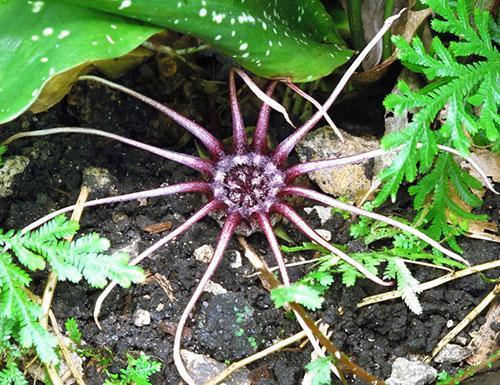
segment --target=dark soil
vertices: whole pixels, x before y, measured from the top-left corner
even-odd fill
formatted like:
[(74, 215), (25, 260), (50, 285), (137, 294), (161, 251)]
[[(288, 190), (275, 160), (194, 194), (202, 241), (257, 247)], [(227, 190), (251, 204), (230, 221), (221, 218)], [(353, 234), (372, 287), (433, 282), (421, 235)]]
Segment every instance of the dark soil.
[[(115, 372), (125, 365), (127, 353), (142, 351), (162, 361), (162, 371), (152, 379), (154, 384), (178, 385), (180, 381), (172, 361), (173, 331), (180, 315), (206, 265), (193, 258), (193, 250), (205, 244), (214, 244), (220, 227), (214, 219), (206, 218), (143, 264), (150, 278), (145, 283), (127, 290), (116, 289), (105, 302), (100, 318), (103, 330), (98, 329), (92, 319), (93, 306), (100, 291), (83, 284), (75, 285), (63, 282), (58, 285), (53, 310), (61, 324), (69, 317), (76, 317), (88, 347), (113, 358), (109, 370)], [(17, 229), (53, 210), (74, 203), (82, 184), (82, 171), (87, 167), (106, 168), (113, 177), (115, 195), (196, 179), (197, 173), (147, 153), (105, 139), (80, 135), (59, 135), (18, 141), (10, 146), (8, 155), (24, 154), (30, 158), (30, 165), (16, 180), (14, 195), (0, 201), (0, 227)], [(420, 294), (424, 312), (420, 317), (412, 314), (400, 299), (359, 309), (355, 304), (364, 297), (382, 290), (366, 280), (350, 289), (336, 283), (328, 293), (323, 309), (314, 315), (331, 326), (332, 341), (368, 371), (385, 379), (390, 375), (392, 361), (397, 357), (429, 353), (448, 330), (447, 321), (458, 323), (494, 286), (477, 274)], [(247, 277), (254, 271), (245, 259), (241, 268), (230, 267), (240, 246), (233, 240), (213, 281), (222, 285), (229, 293), (221, 296), (205, 293), (189, 326), (183, 344), (185, 348), (209, 355), (220, 361), (235, 361), (299, 331), (297, 324), (282, 311), (274, 308), (267, 292), (256, 277)], [(77, 84), (66, 99), (45, 113), (34, 116), (28, 113), (1, 128), (0, 140), (15, 132), (61, 126), (82, 126), (102, 129), (162, 147), (182, 148), (182, 152), (196, 153), (193, 141), (181, 130), (154, 110), (128, 97), (98, 85), (83, 82)], [(226, 85), (202, 82), (198, 79), (224, 80), (227, 72), (192, 74), (179, 72), (169, 79), (159, 76), (153, 60), (121, 78), (120, 82), (171, 106), (204, 125), (221, 138), (229, 137), (229, 125)], [(146, 204), (133, 202), (87, 209), (81, 221), (81, 233), (97, 232), (110, 239), (115, 249), (129, 246), (132, 254), (142, 251), (163, 235), (144, 232), (147, 225), (169, 221), (175, 226), (183, 222), (202, 202), (200, 195), (189, 194), (159, 199), (149, 199)], [(299, 385), (304, 374), (304, 366), (310, 359), (310, 346), (303, 349), (294, 348), (269, 356), (250, 367), (256, 385)], [(483, 241), (463, 239), (464, 256), (473, 264), (494, 260), (500, 255), (499, 245)], [(334, 242), (347, 243), (352, 252), (364, 247), (360, 242), (351, 242), (348, 234), (349, 222), (338, 215), (321, 227), (332, 232)], [(89, 359), (84, 370), (88, 385), (104, 383), (102, 369), (96, 359)], [(258, 102), (245, 90), (242, 94), (247, 125), (255, 122)], [(151, 312), (151, 325), (135, 327), (131, 317), (138, 308)], [(273, 264), (262, 234), (253, 234), (248, 241)], [(396, 205), (385, 207), (386, 213), (407, 213), (410, 202), (403, 194)], [(487, 195), (484, 211), (498, 221), (499, 200)], [(443, 273), (426, 268), (412, 268), (420, 282), (432, 279)], [(275, 140), (282, 138), (289, 128), (278, 118), (274, 116)], [(176, 299), (172, 302), (155, 278), (164, 277), (170, 284)], [(43, 289), (45, 274), (37, 273), (34, 290), (39, 293)], [(461, 335), (469, 339), (467, 332), (477, 328), (485, 320), (481, 316)], [(294, 279), (304, 274), (306, 268), (291, 268), (290, 273)], [(296, 230), (287, 228), (293, 239), (300, 242), (304, 239)], [(312, 213), (307, 219), (318, 226), (320, 220)], [(437, 370), (453, 370), (457, 368), (444, 365)], [(288, 255), (289, 260), (310, 256)], [(110, 193), (103, 190), (91, 198)], [(356, 127), (367, 123), (357, 120)]]

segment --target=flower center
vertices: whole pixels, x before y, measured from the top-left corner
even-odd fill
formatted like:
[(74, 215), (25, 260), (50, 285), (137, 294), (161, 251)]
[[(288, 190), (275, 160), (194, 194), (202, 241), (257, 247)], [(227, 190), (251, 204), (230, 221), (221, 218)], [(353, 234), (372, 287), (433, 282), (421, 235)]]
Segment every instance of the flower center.
[(247, 218), (256, 212), (267, 212), (273, 203), (277, 202), (276, 196), (278, 192), (284, 185), (284, 174), (274, 165), (269, 157), (252, 153), (242, 155), (232, 155), (224, 157), (217, 163), (212, 184), (213, 184), (214, 197), (227, 205), (230, 212), (238, 212), (242, 217)]

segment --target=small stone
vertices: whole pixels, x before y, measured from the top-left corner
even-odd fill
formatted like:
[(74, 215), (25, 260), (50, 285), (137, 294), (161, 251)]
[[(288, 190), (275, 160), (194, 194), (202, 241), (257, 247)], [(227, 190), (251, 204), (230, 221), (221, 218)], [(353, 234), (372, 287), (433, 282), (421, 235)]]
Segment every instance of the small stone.
[(195, 259), (201, 262), (205, 263), (209, 263), (211, 260), (214, 254), (214, 250), (213, 246), (206, 244), (194, 250), (194, 255)]
[(393, 362), (391, 376), (386, 381), (387, 385), (425, 385), (434, 382), (437, 376), (437, 371), (432, 367), (419, 361), (410, 361), (404, 358), (399, 357)]
[(210, 293), (214, 295), (218, 295), (227, 293), (227, 290), (221, 285), (210, 280), (209, 280), (205, 286), (204, 291)]
[(447, 344), (437, 355), (434, 359), (435, 362), (440, 363), (447, 363), (451, 364), (458, 363), (463, 361), (467, 358), (472, 355), (472, 351), (470, 349), (454, 344)]
[[(308, 134), (297, 146), (296, 150), (301, 162), (312, 161), (324, 159), (346, 157), (344, 156), (354, 155), (379, 148), (379, 140), (353, 136), (341, 130), (344, 137), (345, 141), (341, 142), (332, 129), (328, 127), (322, 127)], [(336, 196), (348, 197), (348, 199), (355, 200), (362, 198), (369, 189), (372, 183), (371, 176), (373, 173), (373, 162), (365, 161), (365, 162), (316, 171), (308, 174), (311, 180), (315, 181), (322, 190), (327, 193)]]
[(22, 156), (11, 156), (6, 159), (4, 163), (3, 167), (0, 168), (0, 198), (5, 198), (9, 196), (13, 193), (12, 186), (13, 185), (15, 176), (23, 172), (29, 163), (29, 158)]
[[(196, 385), (203, 385), (225, 369), (226, 365), (204, 355), (194, 353), (187, 350), (181, 350), (181, 355), (186, 365), (188, 371), (192, 377)], [(224, 380), (224, 385), (251, 385), (251, 382), (249, 378), (250, 371), (246, 368), (242, 368), (233, 373), (233, 374)]]
[(332, 239), (332, 235), (330, 231), (325, 229), (315, 229), (316, 232), (323, 238), (328, 241), (330, 241)]
[(151, 317), (150, 313), (146, 310), (142, 309), (137, 309), (133, 316), (133, 321), (135, 326), (140, 327), (149, 325), (151, 322)]
[(242, 265), (242, 257), (240, 252), (236, 250), (234, 251), (235, 257), (234, 261), (229, 265), (234, 269), (240, 268)]
[(82, 184), (90, 188), (92, 192), (93, 197), (99, 197), (112, 195), (116, 193), (116, 188), (109, 170), (103, 168), (93, 167), (88, 167), (83, 170), (82, 177)]
[(448, 320), (446, 324), (446, 327), (449, 328), (453, 327), (454, 323), (454, 321), (452, 320)]
[(466, 337), (462, 336), (457, 336), (455, 340), (457, 343), (458, 344), (463, 346), (467, 345), (468, 341)]

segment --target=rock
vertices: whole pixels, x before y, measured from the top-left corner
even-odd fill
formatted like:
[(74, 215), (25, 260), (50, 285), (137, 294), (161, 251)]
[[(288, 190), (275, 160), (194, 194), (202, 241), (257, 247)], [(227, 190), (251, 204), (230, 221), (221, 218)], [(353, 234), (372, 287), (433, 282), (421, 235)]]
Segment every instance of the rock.
[(92, 192), (92, 197), (102, 197), (116, 194), (116, 188), (114, 183), (113, 178), (108, 170), (103, 168), (95, 167), (88, 167), (83, 170), (82, 177), (82, 184), (90, 188)]
[(470, 349), (454, 344), (447, 344), (436, 356), (434, 359), (435, 362), (440, 363), (448, 363), (452, 364), (461, 362), (472, 355), (472, 351)]
[(195, 259), (201, 262), (205, 263), (209, 263), (211, 260), (214, 254), (214, 250), (213, 246), (206, 244), (201, 246), (194, 251), (194, 255)]
[(227, 293), (227, 290), (221, 285), (210, 280), (209, 280), (205, 286), (204, 291), (215, 295), (218, 295)]
[[(187, 350), (181, 350), (181, 355), (188, 371), (192, 377), (196, 385), (203, 385), (225, 369), (226, 365), (204, 355), (194, 353)], [(223, 383), (226, 385), (252, 385), (249, 376), (250, 371), (246, 368), (242, 368), (233, 373), (232, 375), (225, 379)]]
[[(334, 132), (330, 127), (322, 127), (309, 134), (297, 145), (296, 150), (301, 162), (332, 158), (338, 158), (357, 154), (379, 148), (379, 142), (374, 139), (370, 139), (353, 136), (341, 130), (346, 141), (341, 142)], [(367, 160), (366, 162), (348, 165), (331, 169), (327, 169), (314, 172), (308, 174), (311, 180), (315, 181), (324, 192), (337, 196), (342, 196), (354, 200), (362, 198), (369, 189), (372, 183), (371, 176), (373, 173), (373, 162)]]
[(332, 234), (329, 230), (323, 229), (315, 229), (316, 232), (323, 238), (328, 241), (330, 241), (332, 238)]
[(23, 172), (29, 163), (29, 158), (22, 156), (11, 156), (6, 159), (3, 165), (0, 169), (0, 198), (5, 198), (13, 193), (12, 186), (13, 185), (15, 176)]
[(146, 310), (142, 309), (137, 309), (134, 314), (133, 317), (133, 322), (135, 326), (139, 327), (146, 326), (151, 324), (151, 317), (150, 313)]
[(242, 257), (240, 252), (236, 250), (234, 251), (235, 257), (234, 261), (229, 265), (234, 269), (240, 268), (242, 265)]
[(434, 382), (437, 376), (437, 371), (432, 367), (421, 362), (415, 361), (410, 361), (404, 358), (399, 357), (393, 362), (391, 376), (386, 381), (387, 385), (425, 385)]

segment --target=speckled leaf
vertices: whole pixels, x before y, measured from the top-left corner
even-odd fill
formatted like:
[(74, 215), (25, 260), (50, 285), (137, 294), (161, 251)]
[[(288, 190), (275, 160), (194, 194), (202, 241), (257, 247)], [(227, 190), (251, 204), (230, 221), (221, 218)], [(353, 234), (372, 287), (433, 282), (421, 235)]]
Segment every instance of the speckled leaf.
[(134, 48), (162, 27), (166, 27), (198, 37), (231, 57), (246, 68), (261, 76), (269, 78), (288, 78), (295, 82), (304, 82), (323, 77), (348, 60), (351, 54), (335, 31), (335, 26), (319, 0), (202, 0), (48, 0), (42, 1), (0, 0), (0, 41), (3, 52), (0, 56), (0, 123), (14, 119), (31, 105), (51, 77), (88, 62), (120, 56)]
[(271, 78), (289, 78), (294, 82), (306, 82), (320, 78), (330, 73), (349, 59), (352, 52), (346, 48), (342, 40), (336, 32), (334, 23), (319, 0), (134, 0), (73, 0), (72, 2), (152, 23), (198, 37), (232, 58), (246, 68), (262, 77)]
[(40, 91), (49, 78), (86, 62), (120, 56), (132, 50), (153, 34), (162, 29), (152, 25), (142, 25), (127, 18), (57, 1), (0, 0), (0, 46), (2, 50), (0, 57), (0, 123), (6, 122), (15, 118), (29, 107), (39, 95)]

